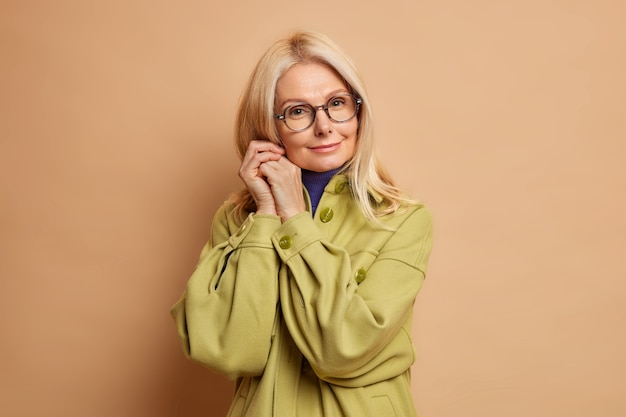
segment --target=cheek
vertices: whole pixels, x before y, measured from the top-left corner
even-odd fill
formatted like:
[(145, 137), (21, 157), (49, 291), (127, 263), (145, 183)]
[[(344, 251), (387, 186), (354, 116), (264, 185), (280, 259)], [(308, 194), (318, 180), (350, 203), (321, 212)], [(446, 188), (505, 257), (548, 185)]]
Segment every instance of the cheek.
[(285, 151), (285, 155), (284, 156), (289, 160), (293, 162), (296, 155), (293, 150), (293, 149), (287, 146), (284, 146)]
[(346, 138), (350, 138), (356, 142), (357, 138), (358, 128), (358, 123), (355, 119), (355, 121), (351, 121), (349, 125), (345, 125), (345, 129), (341, 132)]
[(292, 159), (298, 152), (303, 146), (294, 138), (292, 134), (286, 134), (282, 133), (280, 137), (281, 138), (282, 146), (285, 150), (287, 158)]
[(350, 149), (349, 153), (351, 158), (356, 153), (358, 138), (358, 123), (355, 123), (348, 136), (350, 139)]

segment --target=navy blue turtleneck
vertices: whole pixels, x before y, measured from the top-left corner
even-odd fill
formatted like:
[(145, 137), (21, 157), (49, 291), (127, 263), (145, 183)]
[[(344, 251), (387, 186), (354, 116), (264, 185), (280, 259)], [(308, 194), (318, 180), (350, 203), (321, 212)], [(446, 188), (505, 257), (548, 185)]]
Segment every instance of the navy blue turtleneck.
[(323, 193), (324, 189), (330, 180), (336, 173), (340, 171), (342, 167), (336, 169), (324, 172), (316, 172), (303, 169), (301, 170), (303, 183), (309, 194), (311, 201), (311, 206), (312, 214), (314, 214)]

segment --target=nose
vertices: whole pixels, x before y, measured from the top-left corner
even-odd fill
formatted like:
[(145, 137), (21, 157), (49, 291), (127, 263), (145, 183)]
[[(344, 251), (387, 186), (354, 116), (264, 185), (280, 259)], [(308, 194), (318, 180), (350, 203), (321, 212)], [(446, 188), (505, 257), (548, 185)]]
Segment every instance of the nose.
[(332, 133), (332, 124), (330, 119), (323, 106), (319, 106), (315, 108), (314, 132), (315, 136), (323, 136)]

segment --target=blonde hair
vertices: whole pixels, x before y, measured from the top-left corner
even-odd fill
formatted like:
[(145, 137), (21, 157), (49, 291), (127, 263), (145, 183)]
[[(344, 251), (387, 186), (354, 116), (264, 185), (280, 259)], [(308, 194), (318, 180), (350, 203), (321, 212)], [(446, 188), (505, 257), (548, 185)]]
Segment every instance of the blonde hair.
[[(241, 96), (235, 122), (235, 143), (238, 156), (241, 161), (251, 140), (265, 139), (278, 144), (282, 144), (274, 116), (275, 92), (278, 80), (295, 64), (316, 63), (325, 65), (334, 70), (344, 80), (352, 94), (362, 99), (358, 117), (357, 146), (355, 154), (341, 171), (347, 175), (353, 197), (364, 215), (371, 220), (377, 221), (377, 217), (397, 211), (400, 207), (415, 202), (405, 196), (381, 166), (375, 156), (371, 109), (365, 88), (357, 69), (350, 58), (329, 38), (319, 33), (302, 31), (293, 33), (273, 44), (260, 59), (253, 71)], [(237, 213), (241, 219), (248, 213), (256, 210), (255, 203), (247, 189), (243, 190), (232, 197)]]

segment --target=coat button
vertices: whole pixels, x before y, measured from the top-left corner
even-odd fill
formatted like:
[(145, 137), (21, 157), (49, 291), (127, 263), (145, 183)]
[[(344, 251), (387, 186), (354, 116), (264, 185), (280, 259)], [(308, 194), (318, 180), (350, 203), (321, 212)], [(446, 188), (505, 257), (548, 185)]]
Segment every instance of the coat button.
[(341, 181), (337, 183), (335, 187), (335, 192), (338, 194), (342, 192), (345, 188), (346, 187), (346, 183), (345, 181)]
[(355, 281), (359, 284), (365, 280), (366, 276), (366, 271), (364, 268), (360, 268), (355, 274)]
[(286, 235), (282, 237), (281, 237), (279, 241), (279, 246), (283, 249), (288, 249), (290, 248), (292, 244), (292, 240), (290, 236)]
[(320, 219), (323, 223), (327, 223), (328, 222), (333, 218), (334, 214), (333, 210), (330, 208), (325, 208), (321, 211), (320, 215)]

